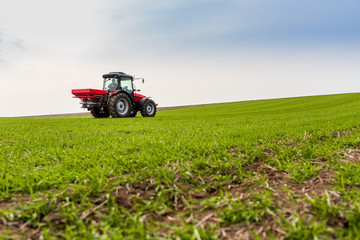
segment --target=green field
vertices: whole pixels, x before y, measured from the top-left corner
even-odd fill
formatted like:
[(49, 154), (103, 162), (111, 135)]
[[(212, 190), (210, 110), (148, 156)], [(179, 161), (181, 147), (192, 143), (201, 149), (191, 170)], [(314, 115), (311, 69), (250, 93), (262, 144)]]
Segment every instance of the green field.
[(360, 94), (346, 94), (217, 104), (161, 111), (154, 118), (98, 119), (85, 117), (0, 118), (0, 239), (196, 239), (280, 239), (354, 239), (360, 236)]

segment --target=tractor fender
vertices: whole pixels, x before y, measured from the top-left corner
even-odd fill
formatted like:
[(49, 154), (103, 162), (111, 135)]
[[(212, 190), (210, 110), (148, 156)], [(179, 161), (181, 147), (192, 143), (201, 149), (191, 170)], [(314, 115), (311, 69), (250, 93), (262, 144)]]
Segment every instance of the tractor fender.
[(146, 100), (150, 98), (151, 97), (144, 97), (139, 103), (139, 109), (142, 109), (143, 105), (145, 104)]
[(133, 96), (130, 95), (127, 91), (121, 90), (117, 90), (112, 93), (109, 93), (109, 97), (110, 97), (119, 93), (124, 93), (128, 95), (131, 100), (133, 100)]
[(128, 94), (128, 96), (132, 102), (133, 105), (133, 96), (132, 96), (127, 92), (123, 90), (117, 90), (112, 93), (109, 93), (108, 101), (110, 101), (111, 96), (117, 95), (119, 93), (125, 93), (127, 96)]

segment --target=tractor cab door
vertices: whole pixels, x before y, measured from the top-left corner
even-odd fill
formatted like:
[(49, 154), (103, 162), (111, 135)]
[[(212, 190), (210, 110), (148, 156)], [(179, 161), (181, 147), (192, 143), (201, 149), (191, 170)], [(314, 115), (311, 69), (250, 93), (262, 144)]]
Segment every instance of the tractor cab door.
[(127, 92), (128, 92), (132, 97), (134, 92), (133, 89), (132, 79), (127, 77), (121, 77), (120, 85), (121, 89)]

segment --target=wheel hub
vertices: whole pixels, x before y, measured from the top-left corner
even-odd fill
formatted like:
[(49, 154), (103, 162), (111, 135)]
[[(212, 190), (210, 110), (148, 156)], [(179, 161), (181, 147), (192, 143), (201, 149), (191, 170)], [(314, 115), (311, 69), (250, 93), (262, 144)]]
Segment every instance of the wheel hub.
[(127, 112), (129, 107), (127, 101), (123, 99), (119, 99), (119, 100), (117, 104), (117, 108), (118, 112), (122, 114), (123, 113)]
[(149, 104), (146, 109), (148, 113), (148, 114), (152, 114), (154, 110), (154, 107), (150, 104)]

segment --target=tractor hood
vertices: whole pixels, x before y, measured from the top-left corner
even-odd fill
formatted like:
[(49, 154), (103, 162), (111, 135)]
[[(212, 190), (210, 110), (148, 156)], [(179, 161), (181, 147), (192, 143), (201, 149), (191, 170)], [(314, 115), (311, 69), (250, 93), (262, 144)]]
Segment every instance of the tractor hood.
[(145, 98), (145, 96), (141, 94), (135, 93), (134, 92), (134, 97)]
[(144, 97), (145, 99), (145, 96), (141, 94), (135, 93), (134, 94), (134, 101), (136, 102), (140, 102)]

